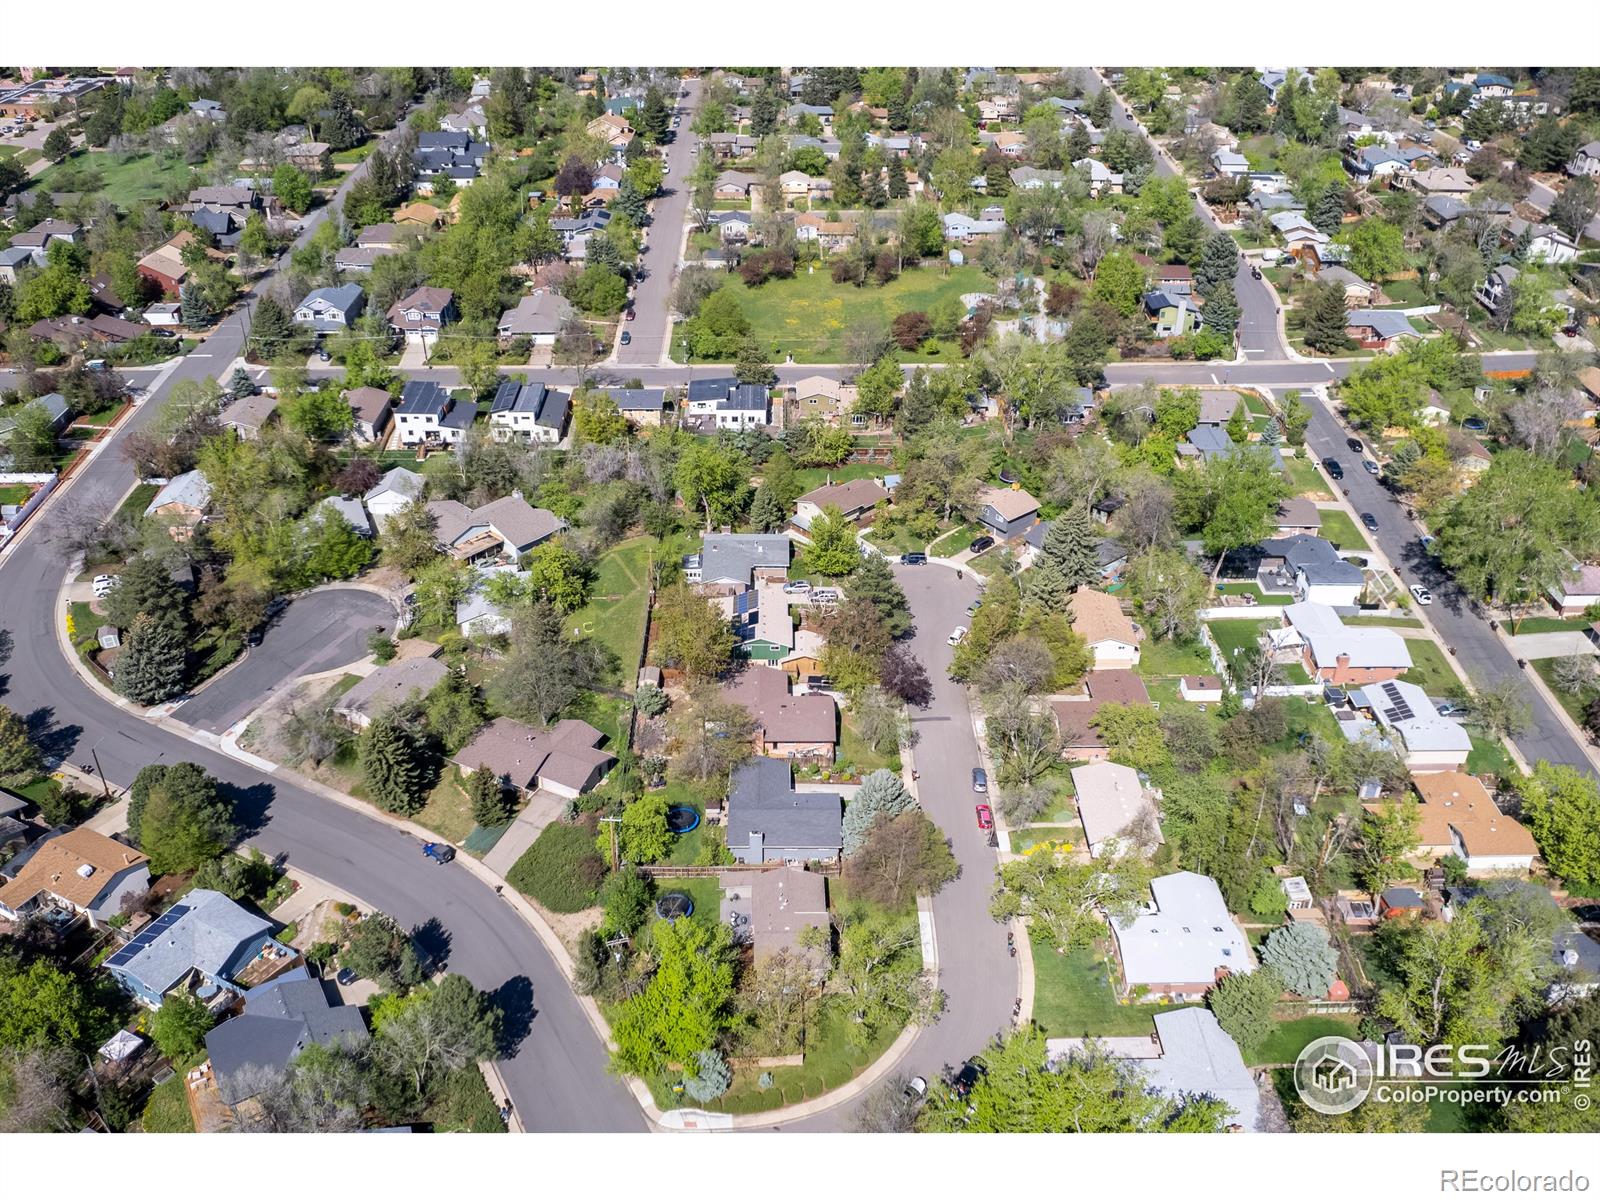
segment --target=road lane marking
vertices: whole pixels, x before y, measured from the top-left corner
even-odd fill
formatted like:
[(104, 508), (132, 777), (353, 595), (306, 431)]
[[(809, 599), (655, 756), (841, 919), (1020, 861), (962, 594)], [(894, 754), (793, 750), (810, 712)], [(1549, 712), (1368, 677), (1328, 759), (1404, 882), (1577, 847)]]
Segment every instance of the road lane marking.
[(1330, 375), (1335, 375), (1336, 373), (1331, 363), (1325, 362), (1324, 361), (1324, 365)]
[(1218, 385), (1219, 381), (1215, 373), (1211, 373), (1210, 376), (1211, 383), (1214, 385)]

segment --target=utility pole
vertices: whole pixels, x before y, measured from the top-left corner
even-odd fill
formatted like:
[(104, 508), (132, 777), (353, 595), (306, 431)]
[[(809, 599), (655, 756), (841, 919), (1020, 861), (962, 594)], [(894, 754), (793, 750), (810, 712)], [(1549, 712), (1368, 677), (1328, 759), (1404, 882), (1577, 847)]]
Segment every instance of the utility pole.
[(600, 821), (611, 825), (611, 847), (612, 869), (617, 871), (620, 867), (619, 845), (617, 827), (621, 822), (621, 817), (601, 817)]
[(95, 767), (96, 772), (102, 784), (104, 798), (108, 801), (110, 800), (109, 786), (103, 771), (100, 766), (97, 755), (97, 749), (99, 742), (97, 741), (91, 748), (91, 754)]

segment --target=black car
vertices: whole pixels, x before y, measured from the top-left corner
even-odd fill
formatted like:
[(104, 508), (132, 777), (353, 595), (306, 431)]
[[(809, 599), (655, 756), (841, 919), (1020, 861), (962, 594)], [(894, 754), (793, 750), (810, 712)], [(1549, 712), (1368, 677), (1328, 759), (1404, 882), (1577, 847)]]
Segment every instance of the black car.
[(977, 1083), (987, 1072), (987, 1065), (982, 1059), (975, 1056), (964, 1063), (951, 1077), (951, 1087), (959, 1097), (965, 1098)]
[(986, 551), (994, 546), (995, 542), (994, 538), (990, 536), (985, 535), (974, 539), (969, 545), (970, 552), (977, 554)]
[(1370, 512), (1364, 512), (1360, 514), (1361, 522), (1369, 532), (1376, 532), (1378, 529), (1378, 522), (1376, 517)]
[(900, 560), (903, 565), (924, 565), (927, 561), (927, 554), (920, 552), (909, 552), (902, 555)]
[(1342, 480), (1344, 476), (1344, 470), (1341, 464), (1337, 460), (1330, 457), (1322, 458), (1322, 466), (1331, 479), (1336, 480)]
[(1364, 447), (1362, 442), (1356, 438), (1352, 437), (1347, 439), (1346, 445), (1353, 453), (1362, 454), (1364, 451)]

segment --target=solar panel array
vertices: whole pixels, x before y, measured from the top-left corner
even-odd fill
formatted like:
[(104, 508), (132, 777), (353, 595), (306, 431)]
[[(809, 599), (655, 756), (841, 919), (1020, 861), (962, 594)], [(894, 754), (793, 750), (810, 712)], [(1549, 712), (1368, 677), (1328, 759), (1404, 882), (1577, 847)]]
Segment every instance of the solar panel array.
[(104, 965), (110, 967), (122, 967), (127, 965), (160, 936), (191, 910), (190, 905), (179, 903), (174, 905), (145, 928), (132, 940), (108, 959)]
[(1384, 682), (1381, 686), (1383, 692), (1389, 701), (1389, 706), (1384, 713), (1385, 718), (1391, 723), (1412, 719), (1415, 715), (1413, 711), (1396, 686), (1393, 682)]

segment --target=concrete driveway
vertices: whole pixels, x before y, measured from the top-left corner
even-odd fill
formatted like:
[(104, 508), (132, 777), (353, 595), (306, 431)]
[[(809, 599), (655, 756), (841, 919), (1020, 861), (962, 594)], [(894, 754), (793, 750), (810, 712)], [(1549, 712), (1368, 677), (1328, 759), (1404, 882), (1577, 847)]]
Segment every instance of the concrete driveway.
[(197, 729), (218, 734), (256, 708), (281, 686), (300, 675), (324, 671), (365, 657), (368, 638), (378, 626), (392, 633), (395, 625), (394, 607), (386, 598), (359, 588), (337, 587), (312, 592), (292, 602), (269, 627), (260, 645), (251, 649), (244, 660), (220, 676), (175, 711), (176, 718)]
[(1575, 630), (1518, 635), (1511, 638), (1512, 645), (1519, 657), (1530, 659), (1544, 659), (1576, 655), (1595, 655), (1598, 649), (1585, 633)]
[(483, 858), (484, 864), (503, 879), (516, 861), (533, 843), (546, 826), (559, 817), (567, 801), (550, 793), (541, 791), (535, 794), (518, 814), (512, 824)]

